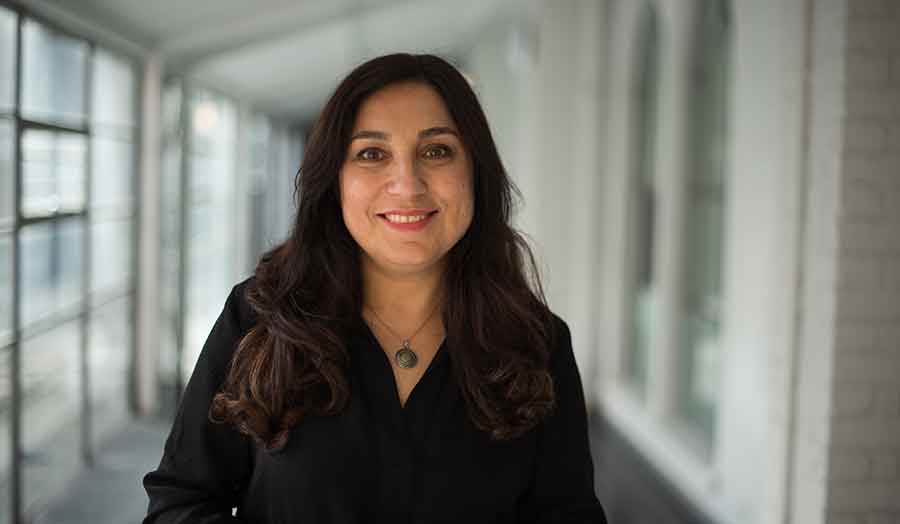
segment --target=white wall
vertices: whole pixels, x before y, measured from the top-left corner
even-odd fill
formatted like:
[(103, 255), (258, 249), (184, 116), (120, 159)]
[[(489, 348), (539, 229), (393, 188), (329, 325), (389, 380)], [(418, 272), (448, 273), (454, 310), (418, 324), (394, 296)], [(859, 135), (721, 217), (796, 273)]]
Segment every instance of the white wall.
[(601, 238), (595, 227), (602, 208), (599, 188), (604, 166), (604, 88), (601, 73), (605, 67), (605, 7), (603, 3), (590, 1), (532, 3), (521, 18), (499, 26), (475, 45), (469, 61), (469, 67), (507, 169), (523, 195), (524, 205), (516, 217), (517, 225), (533, 242), (551, 308), (568, 322), (572, 332), (574, 347), (586, 389), (593, 390), (598, 342), (596, 316), (600, 291), (597, 268)]
[(833, 376), (830, 391), (827, 479), (827, 518), (830, 523), (876, 523), (900, 521), (900, 327), (900, 143), (900, 6), (896, 2), (851, 0), (844, 2), (833, 1), (846, 16), (844, 45), (835, 49), (836, 60), (843, 58), (846, 73), (842, 99), (843, 134), (836, 150), (840, 153), (839, 175), (834, 182), (837, 205), (837, 241), (832, 251), (837, 258), (833, 342)]
[(717, 466), (727, 487), (723, 493), (746, 522), (783, 522), (786, 505), (785, 498), (793, 399), (794, 349), (796, 345), (798, 260), (802, 229), (803, 174), (805, 165), (806, 99), (807, 1), (734, 2), (735, 32), (732, 115), (733, 129), (725, 274), (726, 303), (725, 352), (722, 380), (721, 418), (717, 434)]
[(814, 5), (810, 51), (809, 116), (809, 140), (806, 182), (805, 223), (802, 254), (803, 272), (799, 285), (797, 354), (795, 360), (796, 394), (791, 408), (793, 431), (787, 450), (789, 460), (784, 464), (790, 478), (782, 503), (790, 517), (789, 523), (824, 522), (827, 499), (827, 466), (834, 341), (835, 288), (837, 259), (837, 215), (843, 118), (844, 62), (843, 58), (846, 0), (819, 0)]

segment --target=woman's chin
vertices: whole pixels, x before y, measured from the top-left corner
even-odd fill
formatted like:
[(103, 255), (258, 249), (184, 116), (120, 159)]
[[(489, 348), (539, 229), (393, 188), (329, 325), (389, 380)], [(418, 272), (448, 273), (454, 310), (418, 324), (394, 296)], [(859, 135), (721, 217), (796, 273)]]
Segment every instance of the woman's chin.
[(428, 272), (442, 267), (441, 259), (427, 254), (410, 254), (403, 256), (395, 256), (379, 260), (375, 259), (372, 261), (384, 271), (399, 274), (411, 274)]

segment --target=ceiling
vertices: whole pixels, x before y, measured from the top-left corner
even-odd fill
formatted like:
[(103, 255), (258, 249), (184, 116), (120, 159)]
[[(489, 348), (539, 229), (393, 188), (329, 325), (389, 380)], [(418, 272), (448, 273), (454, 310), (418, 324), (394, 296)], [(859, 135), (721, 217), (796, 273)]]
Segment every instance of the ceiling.
[(182, 74), (199, 85), (216, 89), (248, 101), (256, 108), (287, 119), (304, 120), (312, 118), (338, 80), (355, 65), (370, 57), (392, 51), (435, 52), (452, 59), (464, 56), (471, 42), (494, 24), (519, 16), (528, 0), (126, 0), (34, 0), (27, 2), (42, 10), (65, 14), (116, 35), (148, 53), (155, 52), (162, 56), (167, 73)]

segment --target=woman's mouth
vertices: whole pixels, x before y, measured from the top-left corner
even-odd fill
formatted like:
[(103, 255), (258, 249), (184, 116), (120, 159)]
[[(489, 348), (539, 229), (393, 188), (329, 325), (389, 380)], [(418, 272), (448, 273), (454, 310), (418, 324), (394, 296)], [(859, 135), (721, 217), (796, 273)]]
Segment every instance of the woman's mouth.
[(422, 229), (430, 223), (433, 216), (438, 212), (437, 210), (427, 211), (415, 210), (417, 211), (389, 212), (376, 215), (383, 220), (390, 228), (400, 231), (417, 231)]

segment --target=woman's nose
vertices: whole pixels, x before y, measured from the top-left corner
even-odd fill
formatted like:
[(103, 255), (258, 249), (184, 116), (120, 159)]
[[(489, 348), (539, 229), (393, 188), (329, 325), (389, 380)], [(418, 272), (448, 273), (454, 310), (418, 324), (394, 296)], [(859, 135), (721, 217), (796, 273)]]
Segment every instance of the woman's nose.
[(422, 176), (421, 167), (414, 159), (406, 159), (395, 162), (394, 168), (387, 186), (387, 190), (389, 194), (400, 196), (415, 196), (420, 195), (426, 192), (427, 188)]

